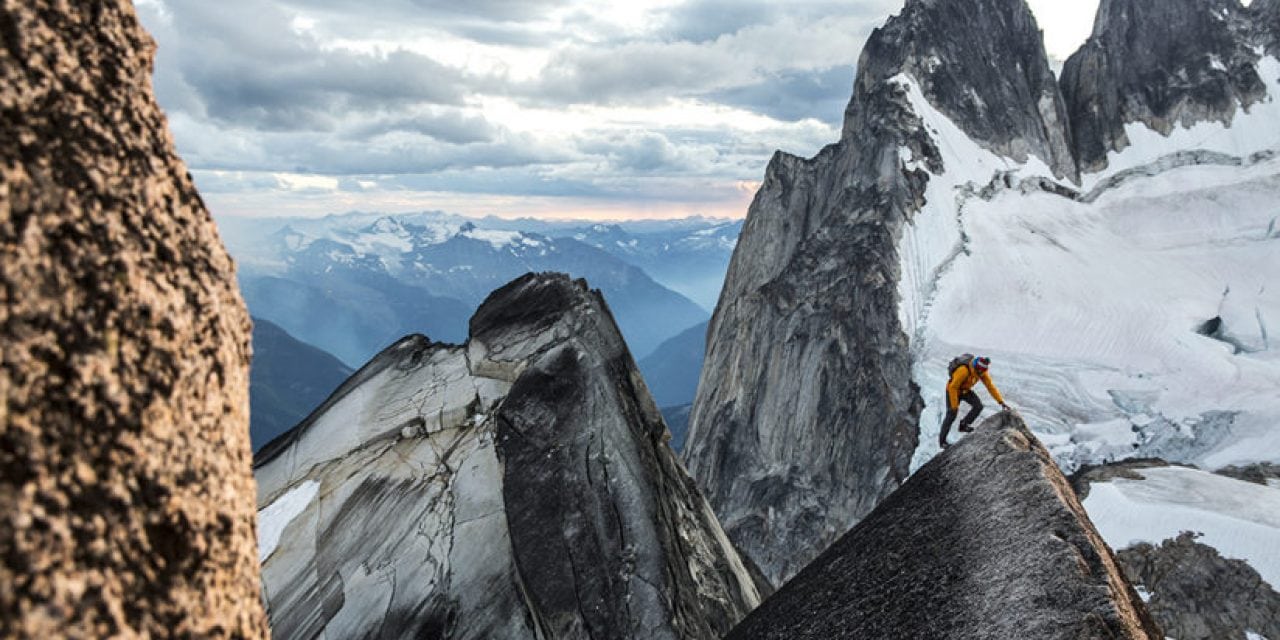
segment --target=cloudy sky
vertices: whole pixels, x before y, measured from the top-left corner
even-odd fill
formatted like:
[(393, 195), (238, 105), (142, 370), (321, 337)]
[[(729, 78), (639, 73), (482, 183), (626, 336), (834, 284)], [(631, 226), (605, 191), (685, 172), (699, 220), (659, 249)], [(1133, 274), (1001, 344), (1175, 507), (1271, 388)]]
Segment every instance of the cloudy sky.
[[(851, 90), (855, 62), (869, 31), (901, 8), (902, 0), (388, 0), (137, 0), (142, 19), (159, 43), (155, 84), (180, 150), (215, 215), (317, 215), (354, 210), (392, 212), (438, 210), (474, 215), (594, 218), (712, 216), (741, 217), (775, 148), (806, 156), (838, 138), (840, 117)], [(1050, 55), (1065, 58), (1087, 35), (1098, 0), (1030, 0), (1044, 28)]]

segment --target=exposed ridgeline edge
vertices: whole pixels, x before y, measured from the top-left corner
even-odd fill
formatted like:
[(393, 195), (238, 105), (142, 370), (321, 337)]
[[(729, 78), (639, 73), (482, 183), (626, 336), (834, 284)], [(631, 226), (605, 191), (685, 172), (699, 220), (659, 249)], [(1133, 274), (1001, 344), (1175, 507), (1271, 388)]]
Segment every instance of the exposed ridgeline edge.
[(255, 545), (248, 406), (250, 321), (237, 289), (233, 265), (173, 143), (150, 85), (155, 44), (142, 28), (130, 2), (4, 1), (0, 8), (0, 329), (0, 638), (209, 637), (255, 638), (265, 636)]
[(1237, 112), (1267, 98), (1266, 86), (1258, 71), (1259, 49), (1268, 47), (1276, 55), (1280, 27), (1275, 0), (1245, 9), (1238, 0), (1102, 0), (1091, 37), (1064, 65), (1061, 85), (1070, 116), (1076, 157), (1082, 171), (1097, 171), (1107, 168), (1107, 154), (1130, 146), (1124, 125), (1138, 122), (1162, 134), (1203, 121), (1217, 121), (1230, 125)]
[(912, 78), (930, 101), (989, 149), (1016, 159), (1039, 159), (1060, 177), (1078, 178), (1069, 146), (1064, 105), (1048, 65), (1036, 22), (1023, 0), (961, 0), (946, 2), (911, 0), (902, 12), (872, 34), (863, 52), (841, 140), (809, 160), (777, 153), (750, 208), (708, 336), (708, 348), (684, 458), (736, 544), (776, 583), (792, 575), (867, 513), (906, 478), (917, 438), (921, 399), (912, 379), (908, 340), (899, 319), (900, 242), (904, 227), (923, 206), (928, 182), (945, 171), (941, 153), (912, 105), (902, 78)]
[(852, 530), (759, 607), (728, 636), (731, 640), (870, 638), (1095, 638), (1158, 639), (1164, 637), (1047, 451), (1015, 413), (1004, 412), (983, 422), (975, 432), (929, 462)]
[(759, 590), (706, 503), (666, 443), (667, 431), (600, 293), (559, 274), (528, 274), (494, 292), (472, 317), (466, 345), (436, 344), (421, 336), (408, 336), (375, 357), (297, 428), (264, 447), (258, 459), (265, 593), (274, 632), (278, 637), (330, 637), (567, 638), (718, 639), (760, 601)]

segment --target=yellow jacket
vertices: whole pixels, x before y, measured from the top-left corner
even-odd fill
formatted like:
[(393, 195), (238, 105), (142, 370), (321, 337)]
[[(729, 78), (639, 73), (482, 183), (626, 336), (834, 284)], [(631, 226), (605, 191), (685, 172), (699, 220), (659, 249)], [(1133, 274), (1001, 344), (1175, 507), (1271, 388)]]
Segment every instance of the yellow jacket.
[(991, 380), (989, 373), (985, 372), (977, 374), (970, 365), (964, 365), (957, 368), (951, 377), (947, 387), (948, 405), (949, 409), (958, 409), (959, 396), (970, 391), (980, 379), (994, 400), (999, 404), (1003, 405), (1004, 401), (999, 391)]

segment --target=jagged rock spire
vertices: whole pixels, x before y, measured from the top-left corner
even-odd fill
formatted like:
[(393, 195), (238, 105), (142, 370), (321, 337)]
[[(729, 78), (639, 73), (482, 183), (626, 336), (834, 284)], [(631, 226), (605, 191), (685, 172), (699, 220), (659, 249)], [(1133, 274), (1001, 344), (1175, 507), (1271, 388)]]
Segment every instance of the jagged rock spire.
[(860, 57), (853, 97), (846, 111), (843, 138), (862, 135), (869, 122), (879, 116), (873, 97), (878, 84), (902, 72), (917, 80), (929, 101), (962, 127), (971, 138), (1002, 155), (1022, 161), (1033, 155), (1050, 167), (1058, 178), (1074, 178), (1078, 175), (1070, 146), (1066, 107), (1049, 64), (1037, 22), (1024, 0), (954, 0), (947, 2), (909, 0), (900, 14), (872, 33)]
[(1034, 18), (1022, 0), (958, 0), (946, 3), (914, 0), (869, 39), (862, 56), (841, 140), (809, 160), (777, 153), (750, 208), (708, 336), (708, 349), (684, 458), (738, 546), (776, 582), (789, 577), (862, 517), (906, 478), (916, 444), (921, 400), (912, 379), (910, 348), (899, 317), (900, 241), (905, 226), (924, 205), (927, 183), (947, 171), (936, 142), (912, 104), (902, 80), (914, 81), (931, 103), (976, 141), (994, 151), (1019, 159), (1038, 158), (1064, 178), (1077, 175), (1067, 142), (1063, 104), (1050, 72)]
[(390, 347), (359, 371), (305, 422), (260, 452), (257, 472), (261, 493), (265, 593), (275, 635), (344, 637), (375, 632), (379, 637), (520, 638), (718, 638), (760, 601), (759, 589), (666, 442), (667, 431), (601, 295), (559, 274), (529, 274), (494, 292), (473, 316), (467, 345), (446, 345), (413, 335)]

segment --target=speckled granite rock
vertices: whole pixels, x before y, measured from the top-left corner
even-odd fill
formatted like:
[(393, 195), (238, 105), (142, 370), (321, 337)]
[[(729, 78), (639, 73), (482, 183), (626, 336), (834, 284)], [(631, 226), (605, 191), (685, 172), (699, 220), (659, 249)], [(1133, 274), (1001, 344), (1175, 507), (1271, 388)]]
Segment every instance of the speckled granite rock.
[(1066, 479), (1018, 415), (1005, 411), (983, 422), (976, 431), (928, 463), (852, 530), (758, 608), (727, 636), (733, 640), (761, 639), (928, 638), (1017, 639), (1024, 638), (1164, 638), (1131, 585), (1125, 580), (1113, 555), (1088, 518)]
[(265, 634), (256, 558), (248, 422), (249, 318), (239, 298), (231, 262), (173, 144), (149, 85), (154, 47), (127, 2), (72, 3), (37, 0), (4, 0), (0, 7), (0, 344), (0, 585), (0, 637), (256, 637)]
[(1131, 581), (1149, 593), (1148, 606), (1152, 615), (1170, 637), (1179, 640), (1246, 639), (1248, 631), (1266, 638), (1280, 637), (1280, 594), (1244, 561), (1224, 558), (1213, 548), (1197, 542), (1194, 534), (1185, 532), (1176, 538), (1166, 540), (1160, 545), (1141, 543), (1118, 552), (1117, 556), (1124, 571)]
[(758, 586), (665, 440), (669, 435), (601, 295), (560, 274), (529, 274), (494, 292), (473, 316), (466, 345), (448, 345), (411, 335), (384, 351), (347, 381), (308, 420), (261, 450), (258, 457), (264, 586), (274, 635), (279, 638), (342, 637), (488, 639), (563, 638), (718, 639), (760, 601)]

